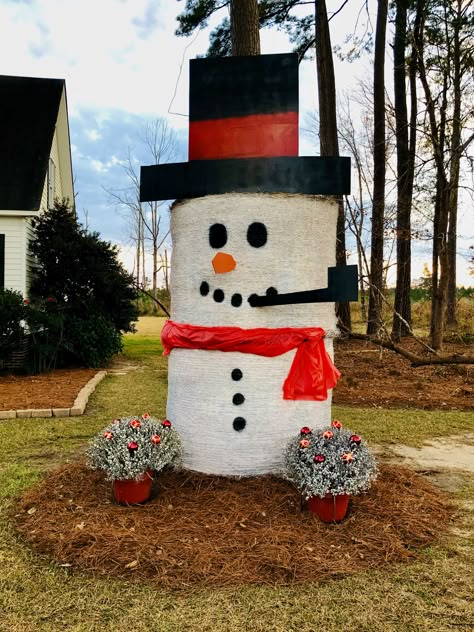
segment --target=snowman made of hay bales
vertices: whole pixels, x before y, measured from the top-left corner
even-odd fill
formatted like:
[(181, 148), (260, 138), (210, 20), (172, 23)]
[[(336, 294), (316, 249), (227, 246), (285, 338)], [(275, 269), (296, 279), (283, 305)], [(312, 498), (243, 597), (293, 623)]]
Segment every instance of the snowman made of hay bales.
[(190, 70), (189, 162), (141, 168), (141, 201), (176, 199), (171, 212), (172, 255), (170, 281), (171, 317), (163, 329), (162, 340), (169, 359), (167, 416), (182, 436), (184, 468), (212, 474), (245, 476), (281, 471), (287, 440), (303, 426), (322, 427), (331, 421), (331, 391), (340, 376), (332, 361), (336, 321), (334, 301), (357, 300), (357, 266), (335, 267), (337, 205), (332, 196), (350, 192), (350, 160), (346, 158), (298, 157), (298, 61), (294, 53), (262, 56), (191, 60)]

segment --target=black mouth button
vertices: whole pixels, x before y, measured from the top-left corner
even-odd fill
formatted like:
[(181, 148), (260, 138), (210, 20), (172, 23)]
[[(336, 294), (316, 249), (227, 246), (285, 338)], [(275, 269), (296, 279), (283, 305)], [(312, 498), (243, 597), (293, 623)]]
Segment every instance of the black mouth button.
[(274, 296), (278, 295), (278, 291), (277, 289), (273, 287), (269, 287), (268, 289), (267, 287), (266, 294), (268, 296)]
[(242, 295), (238, 293), (234, 294), (233, 294), (231, 298), (231, 302), (232, 306), (236, 307), (240, 307), (242, 303)]
[(219, 289), (216, 289), (213, 294), (214, 301), (220, 303), (224, 301), (225, 296), (223, 290)]
[(245, 428), (246, 424), (246, 420), (242, 417), (236, 417), (233, 422), (233, 428), (238, 432), (240, 432)]
[(210, 290), (209, 285), (206, 281), (203, 281), (200, 286), (200, 294), (203, 296), (207, 296)]

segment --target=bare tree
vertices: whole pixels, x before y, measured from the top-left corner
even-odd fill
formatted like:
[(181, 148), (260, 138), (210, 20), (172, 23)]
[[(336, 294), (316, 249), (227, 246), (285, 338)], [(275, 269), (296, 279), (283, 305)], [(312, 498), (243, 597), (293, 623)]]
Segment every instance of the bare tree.
[[(141, 161), (135, 158), (132, 149), (128, 148), (126, 157), (119, 165), (126, 178), (126, 186), (120, 189), (107, 190), (112, 201), (127, 212), (131, 229), (131, 238), (135, 246), (135, 276), (139, 284), (146, 288), (145, 252), (148, 244), (152, 257), (152, 295), (156, 297), (158, 282), (158, 274), (162, 270), (160, 250), (169, 232), (162, 232), (162, 212), (165, 207), (164, 202), (140, 202), (140, 185), (139, 166)], [(177, 139), (174, 130), (170, 127), (165, 119), (158, 118), (145, 125), (139, 139), (145, 148), (150, 164), (162, 164), (176, 160), (178, 153)]]
[(473, 129), (466, 131), (466, 123), (472, 120), (472, 105), (464, 102), (471, 92), (472, 72), (474, 65), (473, 10), (474, 4), (473, 0), (433, 0), (429, 3), (417, 0), (416, 10), (419, 28), (415, 35), (417, 70), (423, 89), (427, 120), (424, 130), (429, 142), (436, 173), (436, 186), (433, 227), (432, 286), (432, 303), (430, 331), (432, 348), (442, 348), (448, 289), (453, 275), (455, 288), (455, 255), (458, 194), (461, 158), (474, 139)]
[(160, 264), (157, 272), (162, 272), (163, 276), (164, 284), (166, 291), (169, 292), (169, 272), (170, 266), (169, 261), (168, 250), (165, 248), (164, 252), (160, 254)]
[(345, 100), (338, 103), (338, 124), (339, 138), (344, 149), (352, 158), (352, 165), (356, 175), (356, 179), (352, 186), (353, 193), (345, 198), (346, 206), (346, 220), (348, 228), (353, 235), (356, 241), (357, 256), (359, 272), (359, 287), (361, 306), (361, 317), (363, 322), (367, 322), (366, 297), (366, 291), (370, 270), (366, 255), (368, 247), (367, 239), (368, 231), (365, 220), (372, 203), (371, 191), (373, 179), (373, 146), (371, 137), (373, 126), (371, 115), (363, 108), (362, 113), (362, 125), (356, 127), (351, 111), (351, 100), (347, 94)]

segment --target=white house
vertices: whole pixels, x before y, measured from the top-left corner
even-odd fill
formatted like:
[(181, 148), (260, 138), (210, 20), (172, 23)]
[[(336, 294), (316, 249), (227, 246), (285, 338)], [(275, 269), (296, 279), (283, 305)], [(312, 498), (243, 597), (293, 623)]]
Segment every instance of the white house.
[(29, 251), (29, 244), (33, 235), (31, 219), (53, 205), (55, 198), (68, 198), (74, 204), (74, 195), (65, 81), (61, 79), (28, 78), (0, 75), (0, 288), (10, 288), (27, 297), (35, 266), (35, 262)]

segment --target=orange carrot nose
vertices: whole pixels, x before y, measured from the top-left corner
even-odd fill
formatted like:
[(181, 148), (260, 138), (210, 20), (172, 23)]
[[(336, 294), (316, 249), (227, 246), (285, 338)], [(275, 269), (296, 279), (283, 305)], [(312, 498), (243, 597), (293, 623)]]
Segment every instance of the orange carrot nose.
[(235, 269), (236, 265), (236, 262), (232, 256), (232, 255), (222, 252), (218, 252), (212, 260), (212, 264), (214, 269), (217, 274), (229, 272)]

